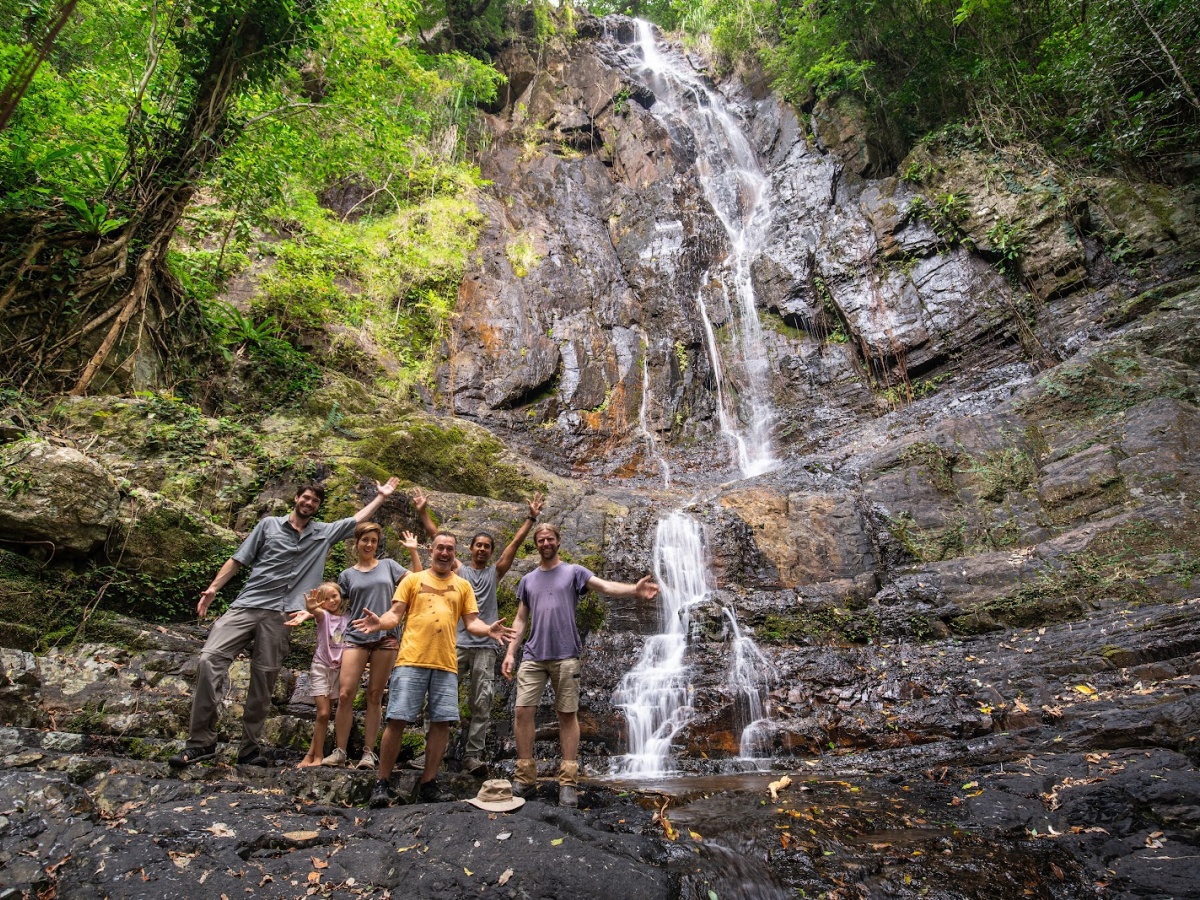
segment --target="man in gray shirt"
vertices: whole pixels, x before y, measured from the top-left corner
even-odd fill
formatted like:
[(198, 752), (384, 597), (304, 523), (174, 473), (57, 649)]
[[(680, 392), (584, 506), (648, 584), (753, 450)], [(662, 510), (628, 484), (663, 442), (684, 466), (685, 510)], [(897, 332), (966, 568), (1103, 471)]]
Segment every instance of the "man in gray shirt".
[(201, 595), (196, 610), (203, 619), (220, 589), (244, 566), (252, 567), (250, 577), (229, 610), (215, 622), (199, 658), (193, 696), (189, 737), (182, 752), (168, 760), (173, 767), (179, 768), (216, 756), (216, 725), (221, 699), (219, 690), (235, 657), (253, 643), (249, 688), (243, 715), (244, 737), (238, 752), (238, 763), (265, 766), (270, 763), (264, 752), (264, 726), (277, 676), (288, 651), (290, 632), (285, 622), (288, 613), (305, 608), (304, 594), (320, 585), (327, 555), (334, 544), (351, 536), (357, 523), (368, 520), (398, 485), (397, 477), (377, 485), (377, 496), (353, 516), (331, 523), (312, 521), (324, 499), (324, 488), (316, 484), (305, 485), (297, 492), (290, 515), (262, 519)]
[[(459, 683), (467, 685), (470, 716), (463, 765), (464, 770), (474, 775), (486, 774), (487, 764), (482, 760), (494, 693), (496, 658), (500, 645), (490, 637), (478, 637), (468, 632), (460, 620), (458, 626), (456, 642)], [(544, 502), (542, 493), (535, 493), (528, 503), (529, 513), (494, 565), (490, 563), (494, 548), (494, 537), (486, 532), (479, 532), (471, 539), (469, 565), (457, 565), (455, 572), (469, 582), (474, 590), (481, 620), (491, 623), (499, 618), (497, 592), (498, 583), (510, 570), (518, 550), (539, 516)], [(428, 509), (428, 499), (418, 487), (413, 494), (413, 503), (430, 538), (439, 531)]]

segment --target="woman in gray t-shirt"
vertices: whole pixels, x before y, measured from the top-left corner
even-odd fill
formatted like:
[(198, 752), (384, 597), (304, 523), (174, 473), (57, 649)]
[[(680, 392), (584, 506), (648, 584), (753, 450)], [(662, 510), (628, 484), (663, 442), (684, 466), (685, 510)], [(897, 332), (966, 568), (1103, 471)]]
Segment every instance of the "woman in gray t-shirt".
[[(396, 630), (380, 634), (365, 635), (348, 625), (345, 631), (335, 728), (336, 749), (322, 760), (321, 765), (339, 766), (347, 763), (346, 749), (353, 722), (353, 707), (364, 670), (369, 668), (364, 729), (364, 753), (356, 768), (374, 770), (378, 761), (373, 750), (380, 729), (382, 697), (398, 652), (398, 643)], [(367, 608), (380, 616), (390, 610), (396, 586), (410, 572), (393, 559), (381, 559), (377, 556), (382, 530), (375, 522), (363, 522), (355, 528), (356, 564), (339, 574), (338, 583), (346, 600), (350, 622), (361, 617)], [(422, 565), (415, 536), (409, 532), (403, 532), (403, 545), (410, 553), (413, 571), (421, 571)]]

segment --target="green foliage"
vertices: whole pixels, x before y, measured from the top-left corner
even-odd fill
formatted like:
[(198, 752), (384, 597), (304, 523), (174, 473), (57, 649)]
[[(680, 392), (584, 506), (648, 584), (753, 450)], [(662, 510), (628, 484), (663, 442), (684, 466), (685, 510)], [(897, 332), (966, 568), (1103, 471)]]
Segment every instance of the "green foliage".
[(1087, 421), (1117, 413), (1150, 399), (1163, 396), (1195, 403), (1195, 392), (1186, 371), (1166, 361), (1134, 352), (1117, 350), (1097, 353), (1082, 360), (1069, 362), (1059, 366), (1039, 380), (1037, 394), (1020, 402), (1019, 411), (1035, 422)]
[[(177, 142), (190, 139), (197, 112), (190, 105), (216, 82), (222, 58), (236, 59), (237, 92), (251, 92), (269, 83), (318, 26), (321, 5), (313, 0), (210, 0), (149, 10), (128, 0), (83, 0), (55, 43), (49, 59), (41, 65), (7, 129), (0, 136), (0, 209), (54, 204), (59, 198), (85, 232), (101, 235), (118, 227), (123, 219), (105, 198), (128, 196), (130, 188), (165, 159), (181, 160), (195, 148)], [(5, 80), (23, 52), (23, 44), (52, 4), (36, 4), (22, 15), (10, 4), (0, 12), (0, 80)]]
[(960, 193), (946, 192), (931, 200), (921, 195), (915, 197), (909, 207), (909, 215), (926, 222), (941, 239), (947, 243), (952, 244), (968, 240), (962, 227), (969, 215), (966, 197)]
[(766, 0), (679, 0), (673, 5), (680, 27), (694, 35), (706, 36), (727, 64), (756, 52), (787, 97), (800, 105), (839, 92), (853, 92), (866, 100), (910, 141), (952, 123), (986, 123), (980, 139), (1035, 139), (1066, 157), (1083, 157), (1100, 164), (1161, 160), (1194, 149), (1200, 134), (1200, 20), (1188, 0), (1051, 0), (1037, 5), (1010, 0), (802, 0), (784, 5)]
[(982, 499), (1000, 503), (1009, 492), (1021, 492), (1030, 487), (1037, 479), (1037, 471), (1032, 459), (1023, 451), (1013, 446), (1000, 450), (988, 452), (982, 459), (970, 458), (967, 472), (980, 480), (980, 495)]
[(998, 218), (986, 233), (991, 253), (995, 258), (995, 266), (1003, 274), (1015, 277), (1019, 269), (1020, 260), (1025, 251), (1027, 237), (1020, 223), (1010, 223)]
[(524, 278), (542, 259), (530, 234), (526, 233), (520, 233), (505, 245), (506, 255), (517, 277)]
[(607, 618), (607, 604), (592, 592), (587, 592), (578, 601), (575, 612), (576, 623), (581, 635), (585, 636), (602, 628)]
[(925, 468), (933, 485), (942, 493), (951, 493), (954, 489), (953, 479), (955, 459), (954, 454), (931, 442), (925, 441), (917, 441), (905, 448), (898, 457), (904, 464), (912, 466), (921, 466)]
[(512, 501), (519, 501), (541, 487), (530, 481), (519, 468), (503, 459), (503, 447), (493, 437), (453, 425), (448, 427), (420, 420), (399, 425), (377, 428), (355, 448), (360, 457), (355, 463), (356, 469), (376, 479), (394, 475), (432, 489)]
[(615, 115), (625, 115), (629, 112), (630, 89), (627, 87), (623, 87), (613, 96), (613, 111)]

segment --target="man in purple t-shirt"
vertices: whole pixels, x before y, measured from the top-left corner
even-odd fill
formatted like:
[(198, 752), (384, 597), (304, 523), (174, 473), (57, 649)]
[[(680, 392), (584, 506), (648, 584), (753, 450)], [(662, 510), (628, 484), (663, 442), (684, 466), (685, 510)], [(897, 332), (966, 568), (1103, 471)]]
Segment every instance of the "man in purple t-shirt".
[(558, 719), (562, 760), (559, 775), (559, 806), (577, 806), (578, 751), (580, 736), (578, 717), (581, 640), (574, 616), (580, 595), (588, 589), (610, 596), (654, 600), (659, 590), (649, 574), (634, 584), (602, 580), (584, 567), (562, 561), (559, 557), (560, 532), (555, 525), (541, 524), (533, 535), (539, 556), (539, 566), (520, 579), (517, 591), (519, 608), (512, 627), (520, 637), (510, 644), (501, 668), (505, 679), (513, 680), (516, 657), (528, 624), (531, 628), (517, 675), (517, 691), (514, 728), (517, 748), (517, 758), (514, 794), (527, 797), (537, 790), (537, 774), (533, 751), (535, 732), (535, 712), (547, 681), (551, 682)]

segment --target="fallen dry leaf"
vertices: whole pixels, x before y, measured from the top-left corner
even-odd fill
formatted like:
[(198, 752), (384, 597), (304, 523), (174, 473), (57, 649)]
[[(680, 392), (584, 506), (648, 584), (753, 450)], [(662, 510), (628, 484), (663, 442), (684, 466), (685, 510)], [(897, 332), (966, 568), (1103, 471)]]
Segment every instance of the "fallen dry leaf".
[(497, 885), (502, 886), (506, 884), (514, 874), (514, 870), (511, 868), (507, 868), (501, 875), (498, 880)]
[(283, 833), (283, 837), (289, 841), (300, 842), (315, 840), (319, 837), (319, 832), (307, 830), (297, 830)]
[(226, 823), (216, 822), (204, 830), (208, 831), (217, 837), (226, 838), (231, 838), (237, 835)]
[(310, 857), (314, 868), (320, 870), (328, 868), (329, 864), (327, 861), (314, 857)]

